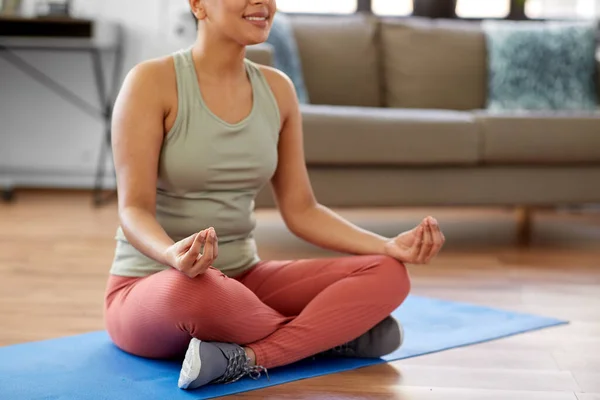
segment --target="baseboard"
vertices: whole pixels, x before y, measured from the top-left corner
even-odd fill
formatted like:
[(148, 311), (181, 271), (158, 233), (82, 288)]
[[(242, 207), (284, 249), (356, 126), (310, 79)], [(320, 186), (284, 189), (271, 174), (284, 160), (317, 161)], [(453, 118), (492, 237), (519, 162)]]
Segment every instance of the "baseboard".
[[(37, 188), (77, 189), (93, 189), (96, 181), (95, 173), (88, 171), (79, 171), (49, 170), (45, 171), (35, 170), (18, 170), (14, 169), (10, 170), (0, 169), (0, 189)], [(108, 176), (103, 179), (102, 188), (111, 190), (116, 188), (116, 181), (114, 176)]]

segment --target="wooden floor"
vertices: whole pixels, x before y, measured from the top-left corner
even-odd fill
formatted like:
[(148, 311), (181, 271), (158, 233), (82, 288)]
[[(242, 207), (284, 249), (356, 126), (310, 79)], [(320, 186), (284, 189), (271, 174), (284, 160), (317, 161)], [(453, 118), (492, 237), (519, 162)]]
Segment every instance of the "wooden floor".
[[(247, 399), (371, 399), (436, 400), (441, 399), (600, 400), (600, 214), (579, 214), (544, 211), (535, 214), (533, 246), (526, 250), (515, 246), (515, 218), (511, 210), (471, 210), (463, 209), (413, 210), (340, 210), (341, 214), (363, 227), (389, 236), (410, 228), (426, 215), (430, 213), (439, 219), (447, 238), (447, 245), (442, 255), (429, 266), (410, 267), (415, 294), (492, 306), (568, 319), (569, 325), (521, 335), (505, 339), (380, 366), (303, 381), (236, 396)], [(0, 204), (0, 346), (45, 339), (103, 329), (102, 310), (104, 284), (114, 247), (113, 237), (117, 222), (115, 204), (99, 209), (92, 208), (89, 193), (25, 192), (19, 194), (14, 204)], [(259, 211), (257, 237), (262, 258), (316, 257), (333, 255), (301, 242), (288, 233), (277, 214), (271, 211)]]

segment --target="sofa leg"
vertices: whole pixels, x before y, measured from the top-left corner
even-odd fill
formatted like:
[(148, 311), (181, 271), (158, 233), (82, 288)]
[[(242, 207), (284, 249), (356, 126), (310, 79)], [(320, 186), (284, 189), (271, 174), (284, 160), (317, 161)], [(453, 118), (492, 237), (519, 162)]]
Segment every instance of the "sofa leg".
[(517, 220), (517, 244), (522, 247), (526, 247), (531, 244), (532, 226), (532, 208), (528, 206), (521, 206), (516, 208)]

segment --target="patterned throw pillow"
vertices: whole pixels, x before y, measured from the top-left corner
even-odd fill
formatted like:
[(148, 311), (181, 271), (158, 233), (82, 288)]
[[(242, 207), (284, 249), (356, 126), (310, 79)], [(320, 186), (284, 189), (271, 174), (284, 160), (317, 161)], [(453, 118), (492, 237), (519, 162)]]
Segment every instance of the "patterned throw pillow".
[(498, 111), (539, 110), (593, 110), (598, 108), (598, 100), (596, 90), (596, 64), (595, 60), (596, 40), (596, 25), (591, 22), (529, 22), (485, 21), (483, 25), (488, 47), (488, 109)]
[(305, 104), (309, 103), (309, 98), (307, 89), (305, 85), (300, 57), (292, 26), (288, 16), (278, 11), (274, 18), (270, 34), (266, 42), (273, 46), (274, 52), (274, 67), (285, 73), (290, 78), (294, 85), (300, 103)]

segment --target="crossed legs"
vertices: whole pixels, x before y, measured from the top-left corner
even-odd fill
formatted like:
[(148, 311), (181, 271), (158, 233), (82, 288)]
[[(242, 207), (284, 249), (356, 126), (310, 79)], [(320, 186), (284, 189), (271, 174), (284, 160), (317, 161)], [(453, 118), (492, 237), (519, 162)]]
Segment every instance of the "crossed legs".
[(366, 332), (386, 317), (404, 301), (410, 290), (410, 282), (405, 266), (392, 258), (383, 256), (354, 256), (336, 258), (261, 262), (248, 272), (234, 279), (211, 267), (204, 276), (191, 279), (172, 269), (143, 278), (110, 277), (106, 299), (106, 317), (107, 329), (116, 345), (125, 351), (144, 357), (155, 358), (171, 358), (183, 356), (192, 337), (205, 341), (233, 343), (251, 348), (256, 356), (256, 363), (267, 368), (285, 365), (319, 353), (352, 340)]

